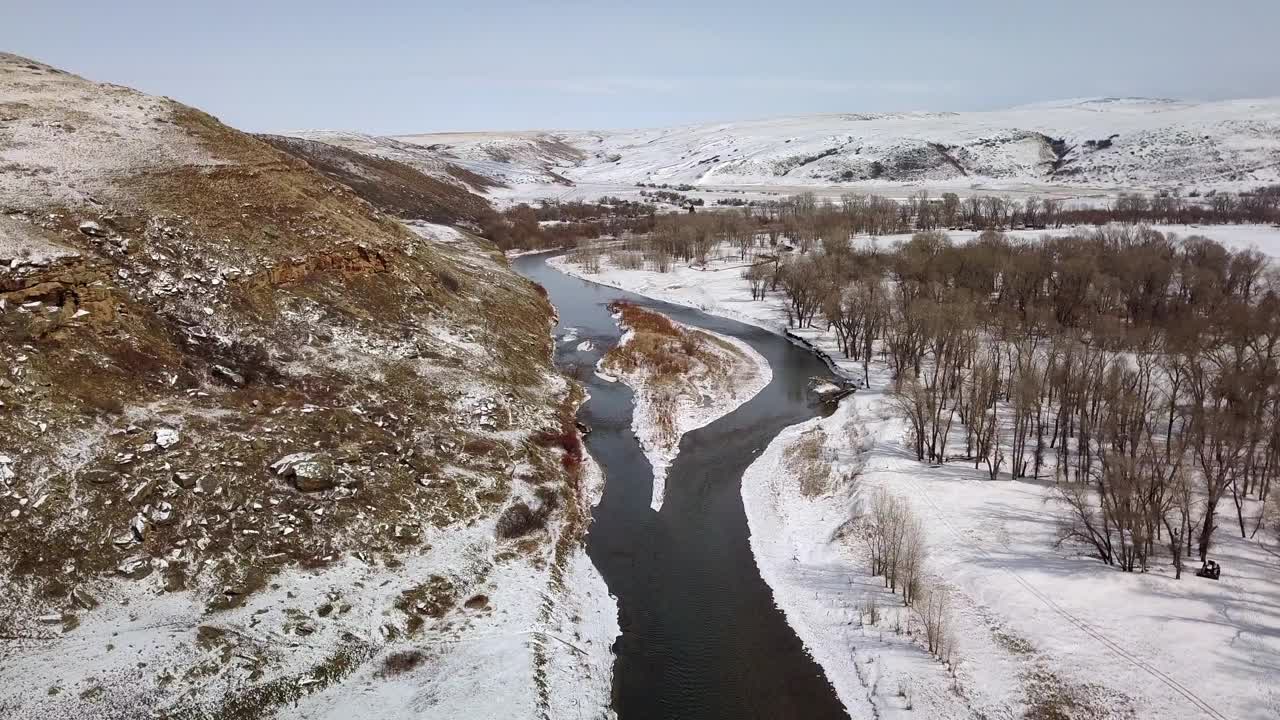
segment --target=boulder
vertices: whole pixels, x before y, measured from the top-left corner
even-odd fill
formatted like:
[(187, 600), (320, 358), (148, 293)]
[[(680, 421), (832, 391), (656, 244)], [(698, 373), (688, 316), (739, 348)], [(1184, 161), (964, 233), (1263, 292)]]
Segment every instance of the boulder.
[(115, 483), (120, 476), (115, 472), (103, 469), (90, 469), (79, 474), (80, 479), (91, 484), (100, 485)]
[(131, 579), (140, 579), (145, 577), (152, 572), (152, 567), (147, 557), (142, 555), (136, 555), (127, 558), (118, 565), (117, 570), (121, 575)]
[(156, 486), (156, 481), (153, 477), (145, 480), (132, 489), (128, 497), (128, 502), (132, 505), (136, 506), (145, 502), (154, 491)]
[(86, 221), (79, 224), (78, 228), (81, 233), (90, 237), (105, 237), (109, 233), (94, 221)]
[(81, 588), (77, 588), (72, 591), (70, 595), (72, 602), (82, 609), (89, 610), (95, 609), (98, 605), (96, 598)]
[(186, 579), (185, 568), (181, 564), (173, 563), (166, 568), (164, 574), (164, 588), (166, 592), (178, 592), (186, 589)]
[(291, 480), (296, 489), (302, 492), (316, 492), (331, 489), (338, 484), (338, 472), (332, 460), (321, 453), (311, 452), (289, 454), (272, 464), (271, 468), (277, 476)]
[(172, 505), (168, 502), (163, 501), (150, 510), (150, 520), (153, 524), (160, 525), (167, 525), (172, 524), (175, 520), (175, 514)]
[(130, 530), (136, 542), (144, 542), (147, 528), (146, 518), (139, 512), (130, 523)]
[(246, 383), (244, 376), (225, 366), (221, 365), (213, 365), (212, 372), (215, 376), (236, 387), (243, 387)]
[(154, 440), (155, 444), (162, 448), (167, 449), (178, 443), (180, 437), (178, 431), (172, 428), (166, 427), (161, 427), (154, 432)]

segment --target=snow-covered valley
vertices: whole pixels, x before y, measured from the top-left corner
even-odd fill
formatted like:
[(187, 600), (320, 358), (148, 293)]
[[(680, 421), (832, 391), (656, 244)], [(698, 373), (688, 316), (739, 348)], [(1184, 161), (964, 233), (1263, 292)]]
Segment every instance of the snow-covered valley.
[[(757, 564), (792, 626), (823, 667), (852, 717), (1043, 717), (1052, 712), (1090, 718), (1270, 718), (1280, 711), (1275, 658), (1280, 656), (1280, 567), (1274, 540), (1221, 532), (1214, 555), (1228, 570), (1217, 583), (1187, 574), (1177, 581), (1168, 562), (1158, 562), (1147, 573), (1122, 573), (1091, 558), (1080, 546), (1060, 543), (1061, 505), (1052, 479), (993, 480), (971, 461), (932, 466), (916, 461), (907, 443), (908, 425), (887, 394), (891, 381), (887, 366), (871, 364), (868, 386), (857, 391), (831, 416), (785, 429), (743, 475), (742, 491)], [(923, 582), (946, 593), (955, 645), (951, 664), (943, 664), (925, 649), (920, 611), (910, 610), (871, 573), (858, 522), (879, 489), (904, 500), (923, 523), (928, 554)], [(620, 268), (603, 259), (598, 273), (567, 263), (562, 269), (590, 280), (787, 333), (785, 300), (778, 293), (754, 301), (737, 255), (725, 251), (698, 268), (678, 264), (669, 272)], [(816, 328), (790, 328), (789, 333), (829, 355), (844, 375), (861, 380), (862, 364), (843, 357), (833, 332)], [(807, 441), (825, 472), (817, 482), (807, 465), (794, 460)]]
[(849, 191), (898, 196), (922, 188), (933, 192), (1029, 194), (1090, 200), (1125, 191), (1246, 189), (1280, 181), (1280, 101), (1269, 99), (1198, 102), (1137, 98), (1093, 98), (1040, 104), (986, 112), (845, 113), (636, 130), (439, 133), (382, 138), (346, 132), (308, 131), (297, 135), (399, 159), (427, 169), (453, 164), (505, 186), (492, 189), (491, 197), (509, 202), (550, 198), (584, 200), (607, 195), (635, 197), (638, 184), (689, 189), (708, 199), (765, 197), (809, 191), (832, 198)]
[[(1076, 720), (1280, 717), (1280, 488), (1280, 371), (1280, 100), (1185, 101), (1098, 97), (983, 112), (839, 113), (637, 130), (465, 132), (385, 136), (347, 130), (252, 136), (188, 106), (0, 52), (0, 587), (0, 717), (97, 718), (624, 718), (723, 716)], [(890, 525), (909, 570), (900, 582), (881, 557)], [(1198, 551), (1223, 571), (1197, 578)], [(1104, 478), (1124, 496), (1106, 507)]]

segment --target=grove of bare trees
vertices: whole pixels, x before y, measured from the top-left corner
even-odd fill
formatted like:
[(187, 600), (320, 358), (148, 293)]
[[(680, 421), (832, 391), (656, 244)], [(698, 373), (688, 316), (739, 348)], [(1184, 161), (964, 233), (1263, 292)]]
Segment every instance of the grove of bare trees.
[[(1019, 241), (995, 229), (1021, 223), (1054, 224), (1067, 212), (1052, 201), (1010, 203), (988, 198), (929, 198), (921, 193), (904, 204), (868, 196), (846, 196), (838, 206), (804, 196), (776, 202), (769, 208), (655, 217), (653, 234), (632, 238), (626, 249), (661, 270), (676, 262), (704, 264), (710, 254), (732, 248), (756, 299), (780, 293), (791, 325), (830, 330), (847, 356), (861, 362), (866, 381), (873, 358), (882, 359), (894, 376), (893, 402), (907, 422), (909, 445), (922, 463), (969, 462), (992, 478), (1041, 478), (1055, 482), (1063, 511), (1062, 540), (1081, 543), (1104, 562), (1128, 571), (1145, 571), (1157, 553), (1167, 558), (1180, 576), (1185, 557), (1208, 559), (1221, 524), (1247, 538), (1260, 530), (1280, 458), (1280, 286), (1263, 255), (1253, 250), (1231, 250), (1203, 236), (1177, 238), (1140, 225), (1115, 224), (1055, 237)], [(1121, 197), (1108, 212), (1137, 219), (1180, 218), (1186, 204)], [(1197, 202), (1195, 210), (1273, 218), (1278, 194), (1259, 193), (1247, 202)], [(969, 244), (955, 244), (938, 228), (968, 218), (989, 228)], [(892, 247), (850, 242), (857, 234), (899, 231), (911, 225), (925, 228)], [(888, 564), (890, 586), (900, 586), (892, 559), (885, 550), (872, 556)]]
[[(703, 199), (676, 193), (643, 191), (639, 201), (604, 195), (593, 202), (546, 200), (486, 213), (475, 229), (503, 250), (569, 247), (604, 236), (645, 235), (673, 259), (703, 261), (711, 242), (729, 242), (738, 248), (743, 260), (754, 254), (757, 234), (767, 237), (772, 248), (783, 238), (805, 253), (820, 242), (835, 242), (852, 234), (884, 235), (948, 229), (1041, 229), (1114, 223), (1181, 224), (1280, 223), (1280, 185), (1235, 194), (1215, 191), (1203, 196), (1196, 193), (1183, 196), (1175, 192), (1121, 194), (1107, 204), (1067, 204), (1060, 199), (1031, 197), (1020, 199), (994, 195), (961, 198), (953, 192), (936, 197), (919, 190), (902, 202), (870, 194), (845, 193), (838, 203), (820, 202), (810, 193), (773, 200), (737, 201), (720, 211), (693, 214), (661, 212), (659, 202), (682, 207), (705, 205)], [(695, 191), (692, 186), (679, 186), (680, 191)]]
[(886, 587), (895, 593), (901, 590), (904, 605), (910, 606), (921, 591), (922, 572), (927, 552), (924, 529), (921, 521), (907, 502), (881, 488), (872, 496), (869, 508), (858, 529), (868, 552), (871, 575), (882, 576)]

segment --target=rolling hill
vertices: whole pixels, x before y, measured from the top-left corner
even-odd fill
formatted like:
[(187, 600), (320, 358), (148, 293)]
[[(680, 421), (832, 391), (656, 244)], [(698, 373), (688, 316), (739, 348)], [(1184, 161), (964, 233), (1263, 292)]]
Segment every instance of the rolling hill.
[(425, 164), (455, 164), (513, 189), (493, 191), (496, 198), (560, 194), (570, 183), (601, 192), (649, 183), (691, 186), (705, 190), (793, 191), (808, 188), (891, 189), (906, 186), (966, 189), (1126, 190), (1244, 188), (1280, 181), (1280, 99), (1264, 99), (1202, 103), (1134, 98), (1101, 98), (1048, 103), (990, 112), (849, 113), (636, 130), (591, 132), (440, 133), (381, 138), (343, 133), (307, 132), (306, 137), (382, 154), (401, 153)]

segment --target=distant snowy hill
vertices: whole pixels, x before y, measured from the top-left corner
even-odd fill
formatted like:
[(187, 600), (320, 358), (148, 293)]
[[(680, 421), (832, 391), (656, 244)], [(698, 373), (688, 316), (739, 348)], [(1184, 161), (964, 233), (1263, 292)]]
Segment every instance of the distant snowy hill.
[(542, 185), (633, 186), (637, 183), (686, 184), (706, 189), (926, 185), (931, 187), (1157, 189), (1243, 188), (1280, 181), (1280, 99), (1237, 100), (1205, 103), (1135, 98), (1095, 98), (1053, 102), (989, 112), (940, 113), (936, 112), (835, 114), (628, 131), (471, 133), (409, 135), (390, 139), (339, 133), (306, 133), (307, 137), (407, 159), (418, 166), (452, 163), (514, 188)]
[(290, 136), (327, 143), (364, 154), (402, 162), (430, 176), (476, 190), (484, 190), (496, 185), (573, 185), (571, 181), (559, 175), (556, 169), (585, 163), (588, 157), (553, 134), (537, 132), (432, 134), (394, 138), (352, 132), (315, 130), (286, 133)]

